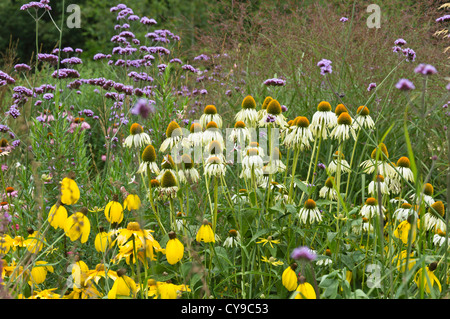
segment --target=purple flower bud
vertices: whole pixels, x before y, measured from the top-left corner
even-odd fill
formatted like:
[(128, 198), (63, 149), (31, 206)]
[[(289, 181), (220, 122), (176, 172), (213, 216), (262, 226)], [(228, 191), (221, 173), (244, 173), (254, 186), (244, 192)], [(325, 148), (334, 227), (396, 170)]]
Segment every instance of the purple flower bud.
[(410, 80), (406, 79), (400, 79), (398, 83), (396, 84), (396, 88), (400, 90), (407, 91), (415, 89), (415, 87), (413, 83)]
[(290, 257), (296, 260), (300, 260), (299, 259), (307, 261), (311, 261), (315, 260), (317, 256), (316, 255), (311, 249), (305, 246), (300, 246), (302, 247), (295, 248), (292, 252)]

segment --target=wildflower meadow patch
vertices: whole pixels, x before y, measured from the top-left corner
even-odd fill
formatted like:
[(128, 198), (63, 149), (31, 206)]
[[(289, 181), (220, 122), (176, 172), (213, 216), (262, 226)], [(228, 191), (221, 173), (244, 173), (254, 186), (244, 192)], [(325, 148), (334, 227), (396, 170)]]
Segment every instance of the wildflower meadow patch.
[[(104, 51), (89, 55), (84, 48), (65, 46), (66, 19), (53, 19), (55, 12), (49, 0), (43, 0), (16, 6), (17, 14), (27, 15), (36, 28), (34, 54), (29, 62), (2, 63), (0, 74), (0, 103), (2, 110), (0, 129), (1, 192), (0, 215), (1, 298), (20, 299), (323, 299), (445, 299), (449, 297), (448, 207), (450, 198), (448, 108), (450, 88), (447, 63), (434, 63), (410, 37), (388, 32), (382, 3), (378, 8), (377, 28), (368, 28), (364, 17), (350, 4), (346, 16), (327, 16), (327, 25), (315, 26), (321, 15), (313, 15), (310, 29), (302, 19), (286, 19), (285, 38), (272, 37), (265, 27), (280, 32), (276, 24), (261, 26), (260, 32), (244, 25), (241, 36), (254, 32), (254, 41), (232, 46), (238, 37), (224, 21), (223, 31), (233, 39), (224, 42), (221, 50), (203, 43), (188, 51), (182, 44), (183, 34), (159, 26), (158, 17), (144, 9), (120, 3), (100, 9), (101, 15), (116, 22)], [(363, 44), (351, 40), (352, 32), (386, 32), (383, 44), (376, 48), (379, 60), (354, 51)], [(58, 31), (59, 37), (52, 51), (42, 52), (39, 28), (46, 17), (51, 17), (50, 25)], [(302, 25), (302, 50), (277, 43), (292, 37), (294, 22)], [(83, 4), (69, 15), (75, 29), (83, 30)], [(343, 36), (335, 43), (321, 39), (324, 27)], [(189, 304), (179, 313), (214, 310)], [(450, 21), (443, 13), (432, 22), (441, 26)], [(264, 314), (266, 307), (262, 302), (254, 307)], [(330, 10), (327, 6), (307, 10)], [(307, 36), (311, 28), (317, 35)]]

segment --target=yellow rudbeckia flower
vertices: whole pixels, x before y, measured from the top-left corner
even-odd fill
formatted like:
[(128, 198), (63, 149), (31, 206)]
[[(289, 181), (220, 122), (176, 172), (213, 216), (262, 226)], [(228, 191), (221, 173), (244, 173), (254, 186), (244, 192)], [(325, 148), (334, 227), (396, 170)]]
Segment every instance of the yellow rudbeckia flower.
[(13, 240), (8, 234), (0, 234), (0, 254), (3, 255), (7, 254), (12, 246)]
[(137, 290), (137, 285), (133, 279), (125, 275), (126, 271), (125, 269), (121, 269), (117, 271), (118, 277), (115, 281), (111, 289), (107, 294), (108, 299), (115, 299), (118, 297), (128, 297), (135, 298)]
[(165, 282), (158, 282), (153, 279), (148, 279), (148, 296), (157, 299), (176, 299), (181, 297), (182, 292), (190, 292), (191, 290), (188, 286), (183, 284), (177, 285), (170, 282), (171, 281)]
[(199, 242), (204, 241), (202, 242), (208, 243), (210, 242), (215, 243), (215, 236), (213, 231), (209, 222), (205, 219), (199, 229), (196, 235), (196, 241)]
[(317, 298), (316, 293), (312, 285), (307, 282), (306, 283), (306, 279), (303, 275), (299, 277), (299, 282), (300, 282), (296, 290), (297, 294), (295, 295), (295, 299), (315, 299)]
[(120, 224), (122, 221), (124, 216), (123, 211), (123, 206), (118, 201), (118, 196), (114, 195), (113, 199), (106, 205), (105, 210), (105, 214), (106, 218), (111, 224), (114, 223)]
[(293, 291), (297, 288), (298, 284), (298, 280), (297, 275), (295, 272), (296, 267), (297, 269), (297, 264), (293, 263), (283, 271), (282, 278), (282, 283), (285, 288), (289, 291)]
[(398, 225), (393, 234), (396, 238), (400, 239), (404, 244), (408, 244), (408, 237), (411, 230), (412, 237), (411, 240), (411, 243), (414, 243), (417, 233), (417, 227), (410, 222), (409, 217), (408, 219), (403, 221)]
[(54, 270), (52, 266), (50, 265), (45, 261), (38, 261), (34, 264), (37, 265), (31, 269), (31, 277), (28, 283), (30, 286), (40, 284), (44, 282), (46, 278), (48, 272), (52, 272), (52, 274)]
[(124, 201), (123, 207), (125, 208), (123, 209), (128, 209), (129, 211), (134, 210), (138, 210), (141, 206), (141, 201), (137, 194), (129, 194)]
[(112, 242), (111, 234), (105, 231), (103, 227), (100, 227), (99, 232), (96, 236), (95, 239), (94, 243), (95, 249), (99, 252), (105, 252), (110, 246)]
[(54, 204), (51, 208), (48, 215), (48, 221), (53, 228), (56, 229), (60, 228), (63, 229), (64, 227), (65, 222), (68, 216), (68, 213), (66, 208), (62, 205), (61, 201), (58, 201), (58, 203)]
[(442, 288), (440, 282), (436, 276), (434, 275), (434, 271), (437, 267), (437, 263), (433, 261), (429, 266), (425, 267), (425, 273), (423, 273), (423, 268), (420, 268), (415, 275), (414, 280), (414, 281), (419, 288), (423, 287), (427, 293), (430, 293), (430, 287), (433, 287), (435, 283), (438, 287), (439, 291), (442, 291)]
[(90, 221), (86, 215), (88, 211), (86, 208), (82, 208), (80, 212), (76, 212), (66, 219), (64, 227), (65, 234), (69, 237), (72, 242), (80, 238), (81, 243), (85, 243), (89, 237), (90, 231)]
[(165, 253), (166, 251), (166, 257), (169, 264), (173, 265), (180, 261), (183, 257), (184, 253), (184, 246), (181, 242), (176, 236), (175, 232), (173, 231), (172, 231), (168, 234), (170, 239), (167, 243)]
[(69, 176), (64, 178), (61, 182), (61, 202), (65, 205), (72, 205), (78, 202), (78, 201), (80, 197), (80, 191), (78, 187), (76, 182), (74, 180), (75, 175), (72, 173), (70, 173)]
[(43, 238), (41, 233), (39, 231), (35, 231), (31, 228), (30, 228), (26, 231), (30, 234), (24, 242), (24, 245), (30, 253), (35, 253), (40, 252), (46, 242), (45, 238)]

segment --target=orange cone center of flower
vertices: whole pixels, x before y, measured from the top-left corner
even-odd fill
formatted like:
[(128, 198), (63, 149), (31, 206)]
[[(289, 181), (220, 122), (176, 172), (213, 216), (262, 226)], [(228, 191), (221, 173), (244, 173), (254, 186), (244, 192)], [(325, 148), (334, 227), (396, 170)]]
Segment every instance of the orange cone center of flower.
[(130, 130), (130, 134), (134, 135), (139, 134), (143, 132), (143, 127), (139, 124), (138, 123), (134, 123), (133, 125), (132, 123)]

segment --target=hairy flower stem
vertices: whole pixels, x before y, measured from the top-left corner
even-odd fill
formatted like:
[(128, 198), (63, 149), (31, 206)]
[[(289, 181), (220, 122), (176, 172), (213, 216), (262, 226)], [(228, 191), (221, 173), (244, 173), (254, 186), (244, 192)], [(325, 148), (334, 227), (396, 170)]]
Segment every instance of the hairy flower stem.
[(217, 221), (218, 209), (218, 180), (216, 176), (214, 176), (214, 205), (213, 224), (213, 229), (214, 235), (216, 232)]
[[(321, 126), (319, 140), (319, 142), (317, 148), (317, 153), (315, 154), (316, 149), (315, 145), (316, 147), (317, 136), (316, 136), (313, 148), (313, 152), (311, 158), (308, 170), (307, 177), (305, 183), (308, 184), (311, 170), (313, 158), (314, 158), (314, 154), (316, 156), (314, 164), (313, 174), (315, 173), (318, 161), (319, 154), (321, 146), (323, 130), (324, 128), (324, 124), (322, 121)], [(299, 202), (299, 205), (301, 205), (305, 193), (303, 192)]]
[[(288, 200), (289, 202), (293, 202), (293, 196), (292, 198), (293, 192), (293, 188), (295, 172), (297, 167), (298, 157), (299, 159), (300, 148), (298, 147), (295, 151), (295, 153), (292, 166), (292, 173), (290, 185), (288, 197)], [(287, 169), (286, 170), (287, 172)]]
[(348, 191), (350, 183), (350, 177), (352, 170), (352, 166), (358, 141), (361, 130), (362, 129), (359, 129), (354, 144), (350, 161), (349, 166), (350, 170), (348, 172), (346, 188), (344, 200), (347, 200), (348, 195)]
[(164, 234), (168, 234), (167, 233), (162, 223), (161, 222), (160, 218), (155, 206), (153, 196), (153, 191), (151, 185), (151, 179), (150, 174), (148, 174), (149, 184), (148, 195), (149, 193), (149, 200), (153, 211), (156, 219), (161, 229), (163, 230)]

